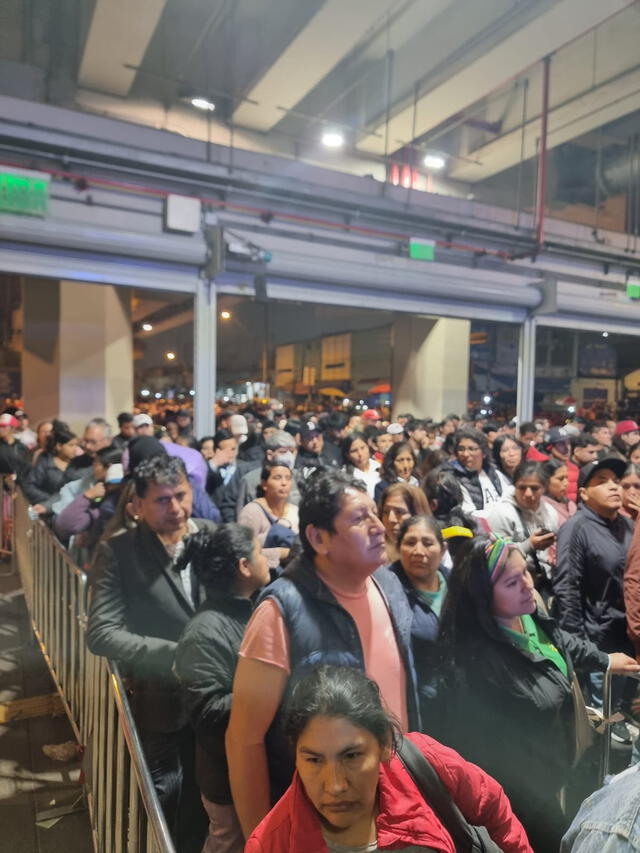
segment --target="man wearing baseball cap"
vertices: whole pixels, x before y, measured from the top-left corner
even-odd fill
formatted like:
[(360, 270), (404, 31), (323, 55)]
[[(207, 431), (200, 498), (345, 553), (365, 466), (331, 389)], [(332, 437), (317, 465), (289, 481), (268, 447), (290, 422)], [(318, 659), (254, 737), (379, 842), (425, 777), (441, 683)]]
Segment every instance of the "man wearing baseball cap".
[(139, 413), (133, 417), (133, 426), (136, 436), (154, 436), (154, 424), (151, 416), (145, 413)]
[(14, 432), (19, 426), (19, 421), (12, 414), (4, 412), (0, 417), (0, 474), (15, 474), (19, 477), (26, 475), (30, 468), (29, 452), (26, 446), (16, 439)]
[[(620, 651), (633, 654), (627, 635), (623, 589), (624, 568), (633, 533), (632, 522), (620, 514), (622, 503), (621, 479), (625, 473), (626, 462), (618, 458), (607, 457), (586, 465), (580, 470), (579, 481), (580, 504), (577, 513), (560, 527), (558, 535), (556, 570), (552, 580), (558, 608), (558, 620), (562, 628), (591, 640), (603, 651), (608, 653)], [(591, 687), (591, 704), (602, 707), (602, 676), (593, 673), (590, 677)], [(618, 739), (625, 739), (625, 726), (619, 727)]]

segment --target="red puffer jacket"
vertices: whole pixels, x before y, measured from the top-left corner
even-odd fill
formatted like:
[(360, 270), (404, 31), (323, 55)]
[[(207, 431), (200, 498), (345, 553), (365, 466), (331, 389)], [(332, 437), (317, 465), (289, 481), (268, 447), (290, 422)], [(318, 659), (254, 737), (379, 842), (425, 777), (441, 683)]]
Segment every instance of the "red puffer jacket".
[[(431, 763), (468, 821), (473, 824), (486, 826), (493, 839), (505, 853), (533, 853), (521, 824), (512, 812), (509, 802), (500, 785), (477, 766), (467, 762), (456, 752), (425, 735), (414, 733), (409, 736)], [(379, 850), (392, 850), (414, 845), (448, 853), (456, 853), (451, 837), (422, 796), (400, 760), (394, 756), (390, 762), (381, 765), (379, 788), (379, 814), (376, 818)], [(260, 823), (247, 842), (244, 853), (327, 853), (328, 848), (323, 838), (317, 812), (309, 800), (296, 772), (291, 785), (271, 811)]]

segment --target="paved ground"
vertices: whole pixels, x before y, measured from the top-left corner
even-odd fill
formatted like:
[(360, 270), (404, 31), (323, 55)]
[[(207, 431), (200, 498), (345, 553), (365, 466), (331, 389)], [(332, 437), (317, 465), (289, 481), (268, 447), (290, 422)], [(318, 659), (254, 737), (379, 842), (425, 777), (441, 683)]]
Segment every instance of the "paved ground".
[[(9, 853), (54, 853), (63, 850), (69, 853), (81, 853), (93, 851), (87, 811), (64, 816), (51, 828), (36, 827), (36, 814), (40, 811), (74, 802), (83, 793), (79, 781), (80, 766), (75, 762), (58, 762), (46, 757), (41, 746), (73, 740), (73, 735), (66, 717), (45, 716), (0, 725), (0, 820), (1, 834), (0, 849)], [(54, 689), (47, 667), (37, 647), (33, 642), (18, 575), (0, 578), (0, 702), (52, 693)], [(0, 572), (6, 569), (6, 563), (0, 563)]]

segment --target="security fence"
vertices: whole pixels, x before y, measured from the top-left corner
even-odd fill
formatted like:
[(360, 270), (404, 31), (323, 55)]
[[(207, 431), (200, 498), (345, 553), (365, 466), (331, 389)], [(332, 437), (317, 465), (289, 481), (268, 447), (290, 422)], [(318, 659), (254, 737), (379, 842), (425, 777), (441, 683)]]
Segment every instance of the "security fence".
[(164, 819), (143, 754), (128, 700), (124, 682), (115, 663), (92, 655), (86, 648), (84, 633), (87, 615), (87, 576), (74, 563), (43, 522), (30, 517), (28, 502), (20, 490), (12, 491), (11, 548), (20, 573), (34, 634), (54, 679), (83, 756), (83, 774), (96, 851), (104, 853), (175, 853), (168, 828)]

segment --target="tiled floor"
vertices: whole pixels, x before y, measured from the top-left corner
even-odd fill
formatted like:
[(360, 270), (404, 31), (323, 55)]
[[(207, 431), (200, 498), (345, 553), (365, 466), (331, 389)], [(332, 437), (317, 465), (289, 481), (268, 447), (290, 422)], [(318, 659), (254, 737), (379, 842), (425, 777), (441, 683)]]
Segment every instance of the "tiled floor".
[[(0, 849), (5, 853), (51, 853), (63, 850), (69, 853), (90, 853), (93, 849), (88, 816), (86, 811), (63, 816), (53, 827), (45, 828), (36, 825), (36, 813), (74, 802), (83, 793), (79, 781), (80, 768), (77, 762), (58, 762), (46, 757), (42, 751), (43, 744), (57, 744), (74, 739), (66, 717), (44, 716), (0, 725)], [(52, 693), (54, 689), (48, 670), (38, 649), (33, 642), (19, 577), (0, 577), (0, 702)], [(0, 572), (6, 569), (6, 564), (0, 562)]]

